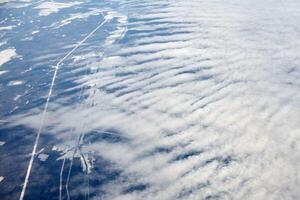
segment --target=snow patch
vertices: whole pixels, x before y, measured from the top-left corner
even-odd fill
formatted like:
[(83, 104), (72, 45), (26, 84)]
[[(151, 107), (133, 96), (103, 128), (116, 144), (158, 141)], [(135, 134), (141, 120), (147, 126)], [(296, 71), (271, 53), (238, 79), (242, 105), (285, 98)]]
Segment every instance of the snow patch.
[(21, 96), (22, 98), (22, 95), (17, 95), (14, 97), (14, 101), (16, 101), (20, 99)]
[(71, 16), (65, 19), (60, 22), (55, 23), (50, 26), (56, 28), (54, 29), (60, 28), (71, 23), (75, 20), (86, 20), (88, 17), (98, 15), (102, 13), (102, 10), (100, 9), (94, 9), (94, 10), (84, 13), (76, 13), (69, 15)]
[(12, 0), (0, 0), (0, 4), (10, 2)]
[(16, 50), (12, 48), (13, 49), (8, 49), (1, 51), (0, 52), (0, 66), (6, 63), (16, 56), (17, 54), (16, 55)]
[(9, 71), (2, 70), (4, 71), (0, 71), (0, 75), (2, 75), (8, 72)]
[(73, 6), (81, 4), (81, 2), (77, 2), (77, 1), (75, 2), (66, 3), (52, 2), (45, 2), (35, 7), (36, 9), (40, 9), (39, 15), (42, 16), (47, 16), (53, 13), (55, 13), (59, 12), (60, 9), (68, 8)]
[(0, 27), (0, 31), (9, 30), (11, 30), (17, 26), (7, 26), (5, 27)]
[(32, 31), (31, 34), (33, 35), (40, 32), (39, 30), (35, 30), (37, 31)]
[(40, 161), (44, 162), (48, 159), (49, 155), (42, 153), (38, 155), (38, 157)]
[(17, 80), (13, 80), (15, 81), (10, 81), (8, 84), (8, 86), (13, 86), (22, 85), (23, 83), (23, 81)]

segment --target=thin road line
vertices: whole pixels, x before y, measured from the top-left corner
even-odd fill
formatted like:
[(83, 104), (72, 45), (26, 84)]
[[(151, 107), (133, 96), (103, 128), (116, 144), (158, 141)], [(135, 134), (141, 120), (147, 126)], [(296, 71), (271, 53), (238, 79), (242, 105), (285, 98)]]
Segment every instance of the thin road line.
[(60, 176), (60, 180), (59, 195), (59, 200), (62, 200), (62, 179), (64, 167), (66, 158), (64, 158), (61, 169)]
[(28, 184), (29, 178), (34, 160), (36, 153), (37, 147), (41, 132), (43, 128), (45, 120), (45, 118), (48, 108), (54, 85), (57, 75), (58, 70), (60, 65), (77, 49), (90, 37), (101, 27), (109, 20), (109, 18), (105, 18), (105, 20), (99, 25), (94, 29), (82, 40), (68, 53), (55, 65), (55, 69), (53, 77), (51, 83), (46, 102), (42, 115), (39, 128), (37, 134), (33, 148), (31, 155), (30, 161), (28, 167), (25, 178), (22, 190), (20, 196), (19, 200), (23, 200), (25, 195), (27, 186)]
[(80, 135), (76, 144), (75, 143), (75, 147), (71, 160), (69, 170), (68, 169), (68, 174), (65, 187), (66, 188), (67, 196), (67, 200), (70, 200), (69, 185), (70, 177), (72, 169), (74, 158), (77, 152), (78, 147), (80, 143), (82, 136), (82, 134), (80, 134)]

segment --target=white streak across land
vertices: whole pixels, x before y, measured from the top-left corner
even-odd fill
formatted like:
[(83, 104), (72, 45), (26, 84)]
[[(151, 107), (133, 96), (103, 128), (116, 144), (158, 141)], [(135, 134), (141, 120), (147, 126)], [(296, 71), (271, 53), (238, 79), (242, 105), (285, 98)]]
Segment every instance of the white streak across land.
[(50, 87), (47, 98), (42, 114), (40, 124), (35, 141), (31, 155), (31, 156), (26, 174), (22, 190), (20, 196), (19, 200), (23, 200), (24, 198), (32, 167), (33, 162), (36, 155), (36, 153), (37, 147), (41, 132), (43, 128), (45, 120), (45, 118), (49, 104), (52, 93), (58, 70), (61, 64), (88, 39), (99, 29), (109, 20), (107, 19), (106, 19), (94, 29), (84, 38), (76, 45), (75, 45), (73, 49), (68, 53), (56, 64), (54, 74), (51, 82)]
[(59, 200), (62, 200), (62, 186), (63, 176), (62, 178), (63, 175), (64, 167), (66, 159), (64, 157), (62, 164), (62, 166), (60, 172), (60, 179), (59, 194)]

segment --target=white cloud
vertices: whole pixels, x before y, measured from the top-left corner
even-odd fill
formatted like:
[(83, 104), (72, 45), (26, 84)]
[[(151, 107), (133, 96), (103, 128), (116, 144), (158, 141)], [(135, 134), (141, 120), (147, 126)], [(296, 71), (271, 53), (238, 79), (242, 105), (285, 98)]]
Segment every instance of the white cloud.
[[(128, 11), (128, 18), (114, 13), (115, 23), (110, 24), (114, 30), (107, 39), (124, 37), (121, 32), (128, 29), (125, 42), (118, 42), (118, 39), (104, 44), (103, 60), (89, 64), (94, 68), (93, 73), (76, 78), (76, 89), (82, 87), (86, 88), (81, 97), (87, 97), (83, 101), (62, 106), (66, 99), (60, 99), (51, 103), (47, 119), (47, 130), (67, 146), (78, 139), (81, 134), (88, 136), (92, 132), (101, 138), (104, 131), (116, 140), (94, 140), (84, 143), (81, 150), (87, 154), (92, 152), (95, 158), (100, 157), (112, 162), (112, 168), (123, 171), (118, 180), (105, 183), (102, 187), (105, 192), (104, 199), (210, 199), (299, 199), (299, 134), (300, 126), (299, 91), (298, 46), (293, 43), (299, 40), (295, 23), (289, 22), (292, 17), (278, 13), (282, 8), (278, 2), (272, 0), (267, 2), (255, 1), (247, 2), (199, 1), (130, 1), (126, 4)], [(25, 116), (15, 116), (14, 122), (38, 128), (38, 118), (35, 110)], [(146, 184), (142, 191), (124, 192), (129, 185)], [(285, 9), (295, 13), (294, 7), (300, 5), (291, 0)], [(69, 151), (65, 157), (73, 155)]]

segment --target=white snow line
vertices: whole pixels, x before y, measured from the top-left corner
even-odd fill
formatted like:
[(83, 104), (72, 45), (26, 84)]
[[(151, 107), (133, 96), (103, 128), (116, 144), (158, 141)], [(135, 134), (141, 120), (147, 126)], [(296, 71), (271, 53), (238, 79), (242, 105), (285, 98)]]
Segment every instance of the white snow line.
[(30, 161), (28, 167), (25, 178), (22, 190), (20, 196), (19, 200), (23, 200), (25, 195), (27, 186), (33, 163), (36, 153), (38, 143), (42, 129), (43, 129), (45, 118), (50, 100), (52, 93), (57, 74), (59, 67), (66, 59), (90, 37), (101, 27), (110, 19), (105, 19), (103, 22), (94, 29), (82, 40), (67, 54), (56, 64), (54, 74), (51, 83), (49, 91), (42, 115), (41, 121), (40, 124), (35, 141), (31, 155)]
[(65, 162), (66, 158), (64, 158), (61, 169), (60, 174), (60, 180), (59, 195), (59, 199), (62, 200), (62, 178)]

